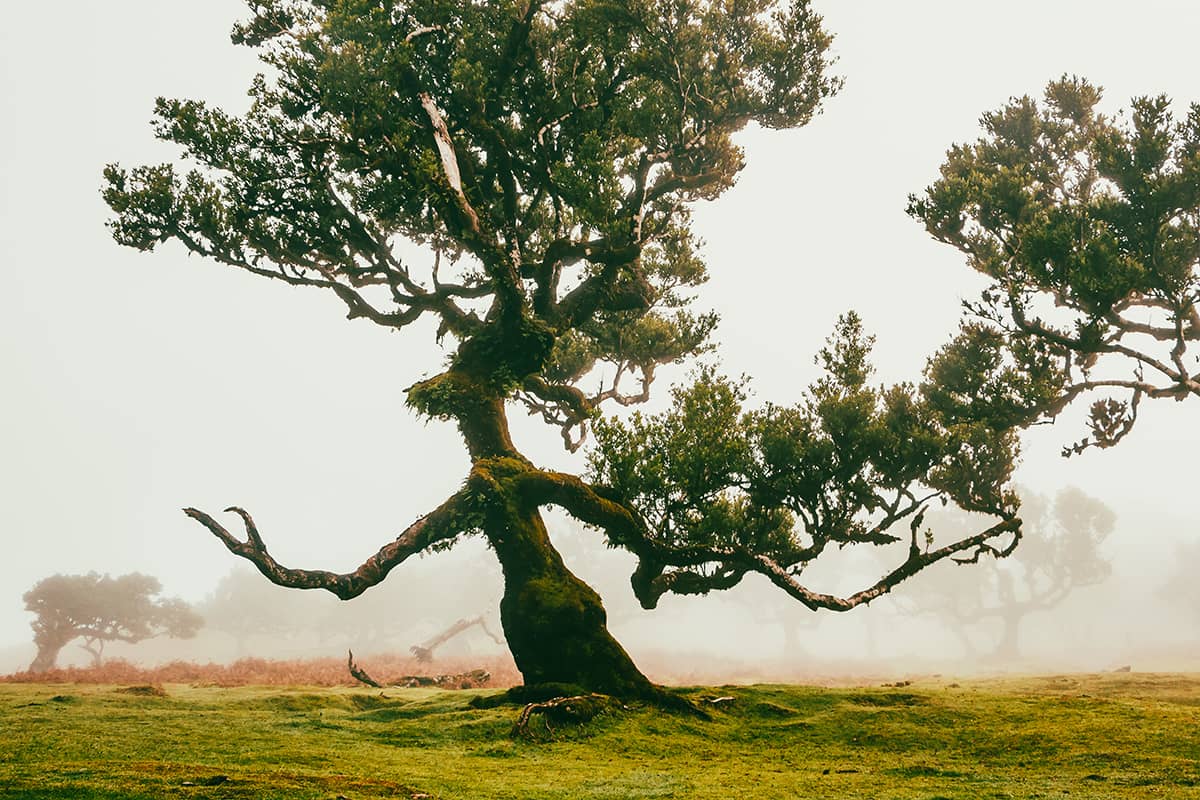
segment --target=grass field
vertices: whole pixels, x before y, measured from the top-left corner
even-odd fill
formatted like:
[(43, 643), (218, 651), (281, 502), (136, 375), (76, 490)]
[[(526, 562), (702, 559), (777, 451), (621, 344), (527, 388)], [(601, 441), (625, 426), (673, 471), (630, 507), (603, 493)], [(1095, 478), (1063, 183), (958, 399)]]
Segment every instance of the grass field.
[[(168, 683), (162, 696), (128, 687), (75, 684), (0, 684), (0, 797), (41, 798), (449, 798), (897, 798), (1200, 798), (1200, 676), (1109, 674), (960, 682), (940, 678), (898, 687), (838, 689), (784, 686), (729, 687), (689, 690), (690, 697), (728, 696), (708, 722), (639, 708), (606, 713), (581, 727), (556, 727), (553, 740), (537, 743), (508, 737), (516, 709), (466, 710), (470, 692), (352, 688), (208, 687)], [(537, 717), (532, 729), (549, 736)]]

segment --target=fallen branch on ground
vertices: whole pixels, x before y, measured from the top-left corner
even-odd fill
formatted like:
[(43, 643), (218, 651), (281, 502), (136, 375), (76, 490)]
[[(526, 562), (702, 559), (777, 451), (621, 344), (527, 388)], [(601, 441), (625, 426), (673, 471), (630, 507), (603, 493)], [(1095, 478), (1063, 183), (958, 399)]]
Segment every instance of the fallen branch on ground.
[(449, 689), (468, 689), (485, 687), (491, 680), (490, 672), (482, 669), (471, 670), (466, 672), (433, 676), (408, 675), (402, 676), (387, 684), (381, 684), (355, 663), (352, 650), (348, 654), (348, 670), (355, 679), (373, 688), (402, 688), (433, 687)]

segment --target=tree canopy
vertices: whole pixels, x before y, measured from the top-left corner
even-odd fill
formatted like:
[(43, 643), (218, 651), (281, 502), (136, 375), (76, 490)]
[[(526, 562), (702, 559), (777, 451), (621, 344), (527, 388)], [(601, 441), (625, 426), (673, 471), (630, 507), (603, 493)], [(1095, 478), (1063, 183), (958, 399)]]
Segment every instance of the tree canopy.
[[(461, 489), (347, 574), (289, 568), (275, 562), (248, 511), (232, 507), (247, 529), (243, 540), (198, 508), (186, 512), (275, 583), (357, 597), (415, 553), (450, 546), (460, 535), (485, 535), (505, 573), (501, 615), (506, 637), (526, 681), (635, 695), (653, 691), (606, 628), (600, 597), (567, 570), (547, 537), (540, 509), (557, 505), (640, 558), (632, 583), (642, 605), (653, 606), (664, 592), (691, 593), (730, 587), (756, 571), (808, 607), (845, 610), (867, 602), (934, 562), (1011, 553), (1021, 533), (1016, 498), (1008, 484), (1018, 446), (1016, 432), (1057, 397), (1063, 374), (1052, 341), (1012, 341), (996, 327), (972, 322), (932, 358), (921, 384), (871, 385), (870, 339), (855, 314), (844, 315), (818, 360), (825, 373), (793, 407), (747, 408), (745, 385), (701, 368), (662, 414), (605, 420), (603, 410), (647, 401), (657, 370), (711, 349), (716, 314), (694, 308), (694, 290), (708, 275), (689, 216), (692, 203), (717, 197), (734, 183), (745, 159), (733, 136), (749, 124), (786, 129), (807, 124), (840, 83), (830, 75), (829, 37), (807, 0), (727, 2), (712, 0), (420, 0), (255, 0), (233, 40), (258, 49), (269, 72), (252, 81), (250, 111), (238, 117), (193, 100), (158, 100), (155, 132), (181, 148), (187, 166), (107, 167), (104, 197), (116, 214), (110, 225), (117, 242), (147, 251), (170, 239), (218, 263), (284, 283), (328, 290), (355, 317), (400, 330), (429, 315), (448, 356), (444, 371), (408, 388), (407, 403), (423, 416), (456, 422), (473, 463)], [(908, 541), (905, 560), (864, 590), (840, 598), (805, 586), (802, 570), (829, 547), (885, 544)], [(512, 442), (506, 417), (510, 406), (524, 407), (560, 429), (566, 448), (576, 450), (592, 428), (597, 434), (586, 477), (536, 467)], [(978, 532), (944, 541), (922, 524), (927, 504), (941, 500), (992, 517)]]
[(980, 322), (1023, 348), (1035, 341), (1052, 353), (1063, 374), (1063, 389), (1042, 411), (1052, 417), (1080, 395), (1097, 394), (1089, 415), (1090, 436), (1064, 449), (1068, 455), (1092, 446), (1110, 447), (1132, 430), (1142, 398), (1200, 396), (1196, 348), (1200, 333), (1200, 107), (1194, 103), (1182, 120), (1174, 118), (1167, 96), (1135, 97), (1127, 114), (1113, 118), (1099, 112), (1102, 90), (1080, 78), (1065, 77), (1048, 85), (1042, 104), (1026, 95), (982, 117), (983, 138), (950, 149), (938, 180), (909, 205), (933, 236), (963, 251), (971, 267), (992, 279), (992, 285), (968, 309)]
[[(969, 329), (935, 357), (921, 386), (871, 387), (868, 354), (873, 341), (863, 333), (857, 314), (842, 316), (836, 331), (817, 357), (825, 373), (795, 406), (744, 409), (744, 387), (705, 371), (691, 386), (675, 389), (673, 409), (660, 414), (599, 422), (591, 461), (593, 477), (637, 508), (644, 528), (624, 538), (619, 528), (609, 527), (610, 540), (642, 556), (632, 586), (645, 607), (653, 607), (664, 592), (701, 593), (734, 585), (748, 572), (758, 572), (810, 608), (844, 610), (869, 601), (925, 567), (948, 557), (977, 561), (981, 554), (1008, 555), (1019, 534), (1018, 498), (1008, 485), (1018, 448), (1015, 431), (1048, 387), (1016, 375), (981, 329)], [(831, 546), (886, 545), (908, 540), (908, 558), (872, 585), (846, 598), (808, 590), (799, 579), (805, 567)], [(979, 532), (936, 545), (934, 533), (924, 523), (926, 507), (937, 499), (997, 519)], [(1009, 533), (1001, 550), (994, 544)]]
[(191, 638), (203, 624), (203, 619), (185, 602), (176, 598), (160, 598), (161, 586), (156, 578), (138, 573), (130, 573), (116, 578), (91, 572), (85, 575), (55, 575), (42, 579), (24, 595), (25, 608), (37, 616), (31, 624), (38, 653), (29, 670), (36, 672), (52, 669), (62, 648), (73, 640), (81, 638), (98, 664), (105, 642), (116, 641), (134, 643), (162, 635), (178, 638)]
[[(259, 47), (275, 78), (254, 80), (250, 112), (237, 118), (198, 101), (158, 99), (155, 128), (159, 137), (178, 144), (197, 167), (181, 174), (170, 164), (106, 171), (105, 199), (119, 213), (111, 227), (118, 242), (146, 250), (169, 238), (228, 265), (281, 281), (332, 290), (354, 316), (399, 329), (428, 314), (459, 344), (455, 361), (488, 360), (487, 381), (560, 425), (569, 438), (603, 401), (632, 402), (646, 393), (657, 366), (703, 351), (716, 318), (688, 311), (687, 290), (706, 278), (688, 223), (688, 201), (716, 196), (732, 184), (744, 158), (731, 136), (751, 122), (774, 127), (802, 126), (837, 85), (825, 72), (828, 38), (807, 3), (623, 2), (270, 2), (251, 3), (254, 17), (234, 30), (234, 41)], [(435, 416), (454, 416), (455, 392), (441, 379), (409, 393), (413, 407)], [(394, 246), (398, 238), (426, 246), (427, 263), (402, 261)], [(597, 391), (579, 385), (599, 362), (609, 366), (610, 383)]]

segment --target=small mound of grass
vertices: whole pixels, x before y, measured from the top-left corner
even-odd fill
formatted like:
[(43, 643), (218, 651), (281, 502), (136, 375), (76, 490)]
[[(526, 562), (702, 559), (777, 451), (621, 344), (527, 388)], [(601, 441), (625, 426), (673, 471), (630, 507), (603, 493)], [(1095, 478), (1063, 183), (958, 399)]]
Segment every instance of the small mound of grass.
[(324, 708), (341, 706), (344, 702), (340, 696), (333, 696), (310, 693), (296, 694), (273, 694), (262, 699), (262, 704), (274, 710), (290, 712), (306, 712), (319, 710)]
[(163, 687), (156, 685), (145, 684), (118, 688), (115, 691), (119, 693), (145, 697), (168, 697), (167, 693)]
[(358, 710), (371, 710), (393, 706), (397, 702), (395, 699), (382, 695), (353, 694), (348, 696), (349, 704)]
[(899, 692), (875, 693), (865, 693), (853, 694), (845, 698), (848, 702), (859, 705), (883, 707), (898, 706), (911, 706), (925, 704), (928, 700), (921, 695)]
[(794, 716), (799, 713), (796, 709), (773, 702), (767, 701), (752, 704), (749, 709), (754, 716), (772, 718), (785, 718)]

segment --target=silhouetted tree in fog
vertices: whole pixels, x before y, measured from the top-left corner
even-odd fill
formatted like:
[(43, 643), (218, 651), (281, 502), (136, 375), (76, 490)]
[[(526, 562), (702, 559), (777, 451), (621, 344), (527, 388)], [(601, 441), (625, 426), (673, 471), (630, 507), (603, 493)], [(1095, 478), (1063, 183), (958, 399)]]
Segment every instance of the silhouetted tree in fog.
[[(951, 564), (931, 570), (905, 586), (895, 597), (902, 609), (937, 615), (959, 636), (970, 655), (975, 651), (972, 635), (984, 621), (997, 620), (1002, 625), (992, 655), (1005, 661), (1018, 658), (1020, 625), (1028, 615), (1057, 608), (1074, 590), (1103, 582), (1111, 575), (1111, 565), (1101, 552), (1102, 545), (1114, 529), (1115, 515), (1105, 504), (1073, 487), (1060, 491), (1053, 500), (1022, 491), (1022, 513), (1025, 531), (1022, 543), (1011, 558), (968, 570), (957, 569)], [(938, 524), (971, 526), (971, 521), (960, 514), (947, 514)]]
[(407, 652), (427, 638), (430, 633), (440, 631), (464, 616), (474, 618), (495, 608), (500, 582), (494, 565), (460, 559), (452, 576), (443, 576), (423, 563), (406, 572), (405, 581), (394, 581), (349, 603), (338, 603), (333, 598), (288, 591), (263, 580), (257, 573), (239, 568), (222, 577), (201, 608), (208, 628), (232, 636), (237, 643), (238, 654), (261, 656), (321, 651), (340, 652), (349, 646), (359, 652), (385, 650)]
[[(1200, 541), (1177, 542), (1171, 562), (1172, 566), (1157, 593), (1160, 600), (1171, 608), (1178, 610), (1183, 619), (1193, 623), (1200, 620), (1200, 551)], [(1190, 635), (1194, 643), (1197, 637), (1194, 626)]]
[(43, 672), (55, 667), (59, 653), (66, 644), (81, 637), (96, 666), (100, 663), (105, 643), (112, 641), (134, 643), (162, 635), (178, 638), (192, 638), (203, 624), (203, 619), (184, 601), (174, 598), (156, 598), (162, 587), (157, 579), (136, 572), (115, 578), (90, 572), (86, 575), (54, 575), (40, 581), (24, 595), (25, 608), (37, 615), (31, 625), (38, 651), (29, 668), (30, 672)]
[(260, 576), (250, 570), (238, 568), (223, 576), (201, 607), (207, 628), (234, 637), (238, 656), (264, 654), (251, 652), (249, 641), (263, 637), (278, 642), (309, 634), (320, 627), (320, 622), (329, 609), (319, 598), (294, 592), (288, 592), (262, 580)]

